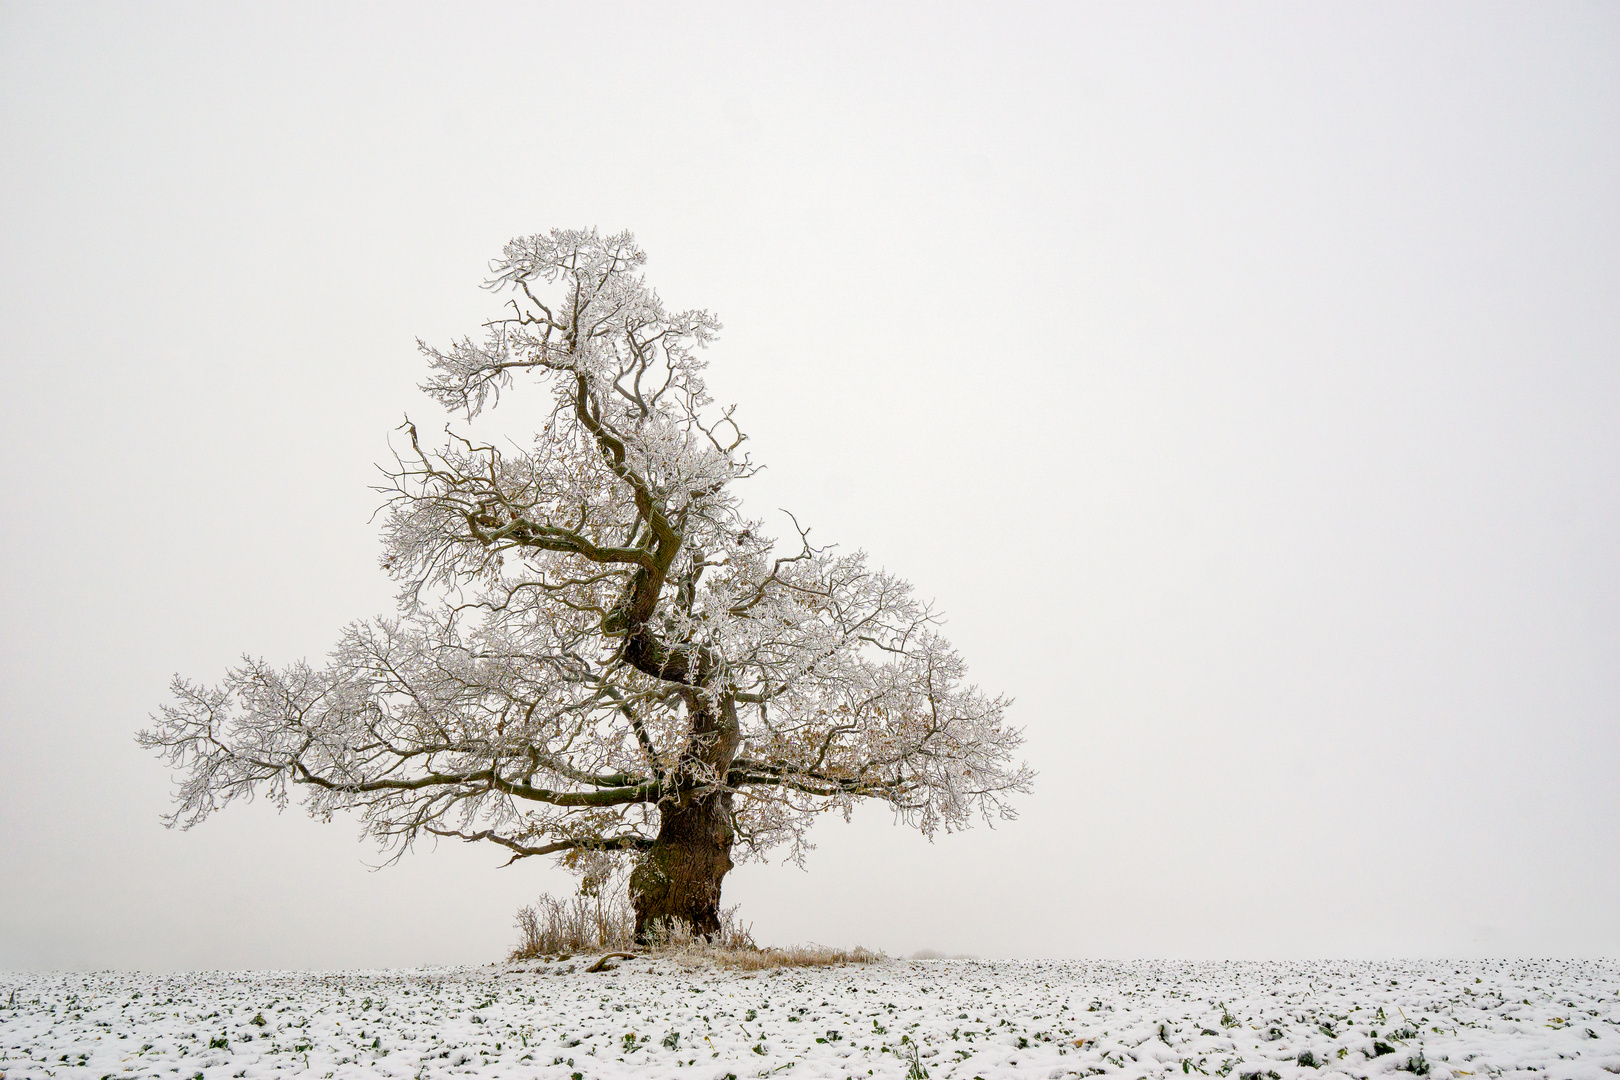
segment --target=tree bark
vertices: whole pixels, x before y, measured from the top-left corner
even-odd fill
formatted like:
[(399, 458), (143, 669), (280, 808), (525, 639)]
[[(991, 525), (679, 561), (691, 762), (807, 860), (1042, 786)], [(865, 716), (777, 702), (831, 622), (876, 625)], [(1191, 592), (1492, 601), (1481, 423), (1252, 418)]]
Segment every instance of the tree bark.
[(629, 879), (631, 898), (636, 915), (635, 940), (644, 944), (658, 919), (668, 928), (675, 919), (684, 920), (696, 934), (712, 939), (720, 930), (719, 903), (723, 878), (733, 865), (729, 854), (735, 837), (732, 793), (699, 778), (725, 778), (741, 744), (741, 732), (732, 698), (724, 694), (716, 703), (695, 692), (687, 698), (691, 719), (690, 739), (672, 778), (680, 795), (660, 804), (660, 829), (652, 847), (641, 856)]
[(667, 928), (677, 919), (685, 921), (697, 935), (712, 939), (720, 931), (719, 904), (723, 876), (734, 866), (729, 855), (734, 839), (731, 792), (710, 792), (662, 805), (659, 833), (653, 846), (642, 855), (630, 877), (630, 893), (636, 916), (635, 934), (637, 942), (645, 944), (657, 920)]

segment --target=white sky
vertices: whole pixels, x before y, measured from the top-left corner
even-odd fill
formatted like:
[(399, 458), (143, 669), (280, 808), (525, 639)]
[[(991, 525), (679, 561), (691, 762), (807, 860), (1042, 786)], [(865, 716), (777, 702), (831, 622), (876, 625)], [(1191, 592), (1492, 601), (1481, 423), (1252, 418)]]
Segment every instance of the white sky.
[[(493, 306), (477, 283), (507, 238), (560, 226), (635, 230), (667, 302), (717, 311), (727, 330), (709, 354), (715, 396), (737, 403), (764, 473), (745, 492), (758, 514), (790, 507), (821, 541), (862, 548), (938, 601), (978, 683), (1013, 696), (1039, 779), (1017, 822), (927, 842), (881, 810), (818, 826), (807, 867), (748, 865), (726, 881), (760, 938), (993, 956), (1260, 957), (1620, 953), (1620, 9), (1612, 4), (942, 5), (293, 5), (0, 3), (0, 611), (0, 967), (319, 967), (491, 961), (505, 952), (516, 907), (571, 879), (538, 860), (501, 870), (499, 851), (443, 846), (383, 870), (355, 826), (238, 805), (188, 834), (163, 831), (170, 776), (132, 742), (175, 671), (212, 681), (243, 651), (279, 662), (323, 655), (344, 622), (390, 609), (368, 486), (403, 413), (434, 426), (413, 341), (470, 333)], [(517, 435), (535, 414), (533, 398), (501, 409)]]

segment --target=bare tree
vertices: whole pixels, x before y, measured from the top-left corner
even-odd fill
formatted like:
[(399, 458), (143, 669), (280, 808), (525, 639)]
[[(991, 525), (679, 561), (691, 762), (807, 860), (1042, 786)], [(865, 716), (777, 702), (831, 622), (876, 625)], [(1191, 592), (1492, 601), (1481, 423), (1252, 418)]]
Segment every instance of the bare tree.
[(500, 844), (516, 859), (553, 854), (570, 863), (611, 853), (632, 857), (631, 890), (640, 936), (653, 918), (682, 918), (703, 934), (717, 929), (720, 888), (734, 853), (756, 856), (786, 841), (796, 859), (816, 813), (879, 798), (928, 835), (1011, 812), (1005, 796), (1028, 789), (1032, 773), (1011, 760), (1022, 736), (1003, 722), (1005, 702), (963, 684), (964, 666), (906, 582), (867, 565), (864, 556), (815, 547), (800, 526), (785, 552), (740, 510), (733, 485), (753, 473), (732, 409), (712, 405), (696, 354), (720, 327), (706, 311), (669, 312), (638, 271), (646, 259), (630, 235), (561, 230), (508, 243), (487, 286), (508, 296), (483, 341), (422, 348), (432, 371), (424, 390), (470, 422), (520, 380), (548, 389), (555, 405), (529, 448), (496, 446), (451, 432), (432, 450), (407, 420), (387, 476), (383, 566), (402, 584), (397, 616), (349, 625), (323, 668), (300, 662), (280, 670), (248, 657), (213, 688), (181, 679), (140, 741), (181, 772), (170, 824), (190, 827), (233, 799), (263, 792), (284, 807), (297, 786), (312, 816), (356, 809), (373, 837), (401, 853), (423, 834)]

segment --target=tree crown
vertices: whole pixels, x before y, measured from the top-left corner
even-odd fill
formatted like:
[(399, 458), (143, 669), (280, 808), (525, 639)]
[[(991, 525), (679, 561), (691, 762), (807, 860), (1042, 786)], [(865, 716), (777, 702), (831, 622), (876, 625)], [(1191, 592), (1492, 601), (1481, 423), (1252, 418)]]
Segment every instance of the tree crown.
[(181, 771), (171, 823), (189, 827), (233, 799), (264, 792), (284, 806), (298, 787), (312, 815), (357, 809), (371, 835), (403, 852), (423, 833), (500, 843), (515, 859), (545, 853), (576, 859), (651, 847), (658, 806), (703, 792), (723, 791), (745, 856), (788, 842), (797, 858), (815, 813), (877, 797), (927, 834), (1013, 813), (1005, 797), (1028, 788), (1032, 773), (1012, 760), (1022, 734), (1004, 723), (1005, 701), (964, 684), (965, 665), (941, 635), (936, 614), (899, 578), (868, 566), (864, 555), (817, 547), (792, 518), (793, 542), (783, 549), (741, 510), (734, 486), (754, 471), (732, 408), (716, 408), (705, 387), (700, 353), (720, 327), (705, 310), (669, 311), (639, 272), (646, 259), (630, 235), (557, 230), (509, 242), (486, 284), (506, 300), (481, 339), (421, 348), (431, 371), (424, 390), (469, 422), (521, 382), (550, 393), (551, 411), (529, 445), (494, 446), (451, 431), (431, 449), (408, 419), (387, 478), (382, 564), (402, 585), (397, 614), (347, 626), (323, 667), (301, 662), (280, 669), (248, 658), (213, 687), (181, 679), (139, 740)]

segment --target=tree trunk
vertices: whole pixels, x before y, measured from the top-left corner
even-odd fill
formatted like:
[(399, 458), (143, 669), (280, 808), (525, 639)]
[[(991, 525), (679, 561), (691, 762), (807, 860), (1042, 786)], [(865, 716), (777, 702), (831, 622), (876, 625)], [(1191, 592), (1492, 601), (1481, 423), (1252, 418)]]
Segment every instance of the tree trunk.
[(643, 853), (629, 879), (631, 899), (636, 915), (636, 942), (645, 944), (657, 920), (668, 929), (676, 919), (683, 920), (696, 934), (712, 939), (720, 929), (719, 902), (723, 877), (733, 866), (729, 853), (734, 841), (732, 791), (715, 789), (712, 779), (725, 777), (740, 747), (741, 733), (732, 697), (722, 694), (716, 702), (693, 690), (686, 697), (691, 726), (688, 742), (669, 778), (679, 797), (660, 803), (660, 829), (652, 847)]
[(653, 847), (643, 854), (630, 876), (630, 893), (636, 916), (635, 935), (638, 943), (646, 943), (655, 919), (667, 927), (676, 919), (684, 920), (698, 934), (711, 939), (720, 930), (719, 903), (723, 876), (734, 866), (729, 856), (734, 837), (731, 821), (732, 794), (728, 791), (697, 795), (662, 805), (660, 829)]

